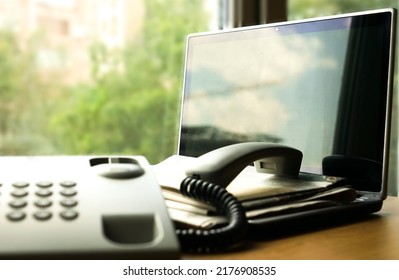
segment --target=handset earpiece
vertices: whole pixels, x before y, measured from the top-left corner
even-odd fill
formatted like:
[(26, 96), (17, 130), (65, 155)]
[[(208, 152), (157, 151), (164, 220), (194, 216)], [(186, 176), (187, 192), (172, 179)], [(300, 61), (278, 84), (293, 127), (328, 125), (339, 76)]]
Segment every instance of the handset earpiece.
[(284, 145), (259, 142), (244, 142), (223, 147), (207, 153), (197, 158), (195, 162), (186, 169), (187, 176), (194, 176), (200, 179), (225, 187), (249, 164), (254, 163), (257, 171), (265, 173), (270, 173), (292, 177), (298, 176), (303, 156), (301, 151)]

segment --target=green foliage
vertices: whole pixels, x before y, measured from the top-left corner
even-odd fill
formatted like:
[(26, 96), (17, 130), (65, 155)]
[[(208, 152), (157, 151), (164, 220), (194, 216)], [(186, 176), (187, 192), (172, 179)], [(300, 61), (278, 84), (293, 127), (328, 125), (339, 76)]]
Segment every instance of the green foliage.
[(398, 0), (288, 0), (289, 17), (292, 19), (304, 18), (317, 17), (317, 16), (330, 15), (341, 13), (353, 12), (372, 9), (383, 8), (391, 7), (398, 8)]
[(35, 66), (35, 59), (33, 53), (33, 49), (25, 50), (21, 46), (13, 33), (2, 29), (0, 32), (0, 123), (0, 154), (17, 154), (27, 152), (27, 146), (24, 142), (23, 137), (17, 137), (23, 126), (22, 121), (26, 116), (26, 109), (30, 106), (34, 104), (38, 97), (45, 93), (46, 89), (41, 87), (39, 73)]
[[(93, 66), (92, 71), (93, 83), (70, 88), (68, 92), (59, 99), (56, 116), (51, 120), (49, 130), (57, 148), (68, 154), (143, 154), (152, 162), (158, 162), (175, 152), (178, 120), (179, 116), (179, 99), (181, 84), (185, 37), (188, 33), (206, 29), (207, 18), (202, 7), (203, 1), (191, 1), (177, 0), (171, 1), (146, 1), (146, 14), (142, 36), (127, 44), (126, 49), (110, 51), (100, 44), (94, 44), (90, 51)], [(101, 70), (104, 65), (108, 66), (106, 73)]]

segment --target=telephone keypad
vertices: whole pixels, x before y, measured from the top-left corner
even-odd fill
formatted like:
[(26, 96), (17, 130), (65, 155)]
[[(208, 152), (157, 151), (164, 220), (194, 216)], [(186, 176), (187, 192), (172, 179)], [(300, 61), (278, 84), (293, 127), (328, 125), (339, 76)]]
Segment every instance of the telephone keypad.
[[(12, 182), (10, 185), (9, 197), (6, 197), (8, 211), (5, 215), (9, 221), (18, 222), (28, 219), (29, 214), (29, 204), (33, 209), (31, 214), (34, 219), (40, 221), (52, 220), (54, 213), (54, 203), (58, 203), (62, 208), (59, 213), (59, 217), (63, 220), (69, 221), (77, 219), (80, 213), (75, 209), (78, 204), (77, 196), (78, 192), (76, 189), (77, 183), (71, 180), (66, 180), (56, 184), (50, 181), (41, 181), (34, 183), (23, 181)], [(5, 194), (6, 186), (3, 181), (0, 185), (3, 195)], [(53, 192), (59, 193), (58, 198)], [(29, 191), (31, 187), (33, 191)], [(57, 186), (59, 190), (56, 189)]]

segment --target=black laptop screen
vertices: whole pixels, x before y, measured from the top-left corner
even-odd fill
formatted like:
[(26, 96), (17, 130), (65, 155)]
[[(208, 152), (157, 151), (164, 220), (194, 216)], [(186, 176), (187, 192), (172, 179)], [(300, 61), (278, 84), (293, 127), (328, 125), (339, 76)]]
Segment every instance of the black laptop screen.
[(279, 143), (297, 148), (304, 153), (302, 171), (321, 172), (322, 162), (325, 157), (336, 154), (369, 159), (382, 164), (383, 160), (389, 98), (388, 87), (391, 27), (391, 12), (382, 12), (323, 19), (313, 21), (268, 25), (209, 34), (195, 34), (188, 38), (179, 150), (180, 155), (198, 156), (219, 147), (239, 142), (260, 141)]

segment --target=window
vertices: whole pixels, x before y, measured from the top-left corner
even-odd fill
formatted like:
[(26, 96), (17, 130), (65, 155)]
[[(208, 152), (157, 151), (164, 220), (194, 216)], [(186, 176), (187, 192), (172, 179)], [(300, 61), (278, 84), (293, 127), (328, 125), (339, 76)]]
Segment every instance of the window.
[[(9, 15), (0, 19), (0, 43), (0, 155), (97, 154), (144, 154), (153, 164), (176, 152), (176, 142), (185, 45), (185, 36), (189, 33), (209, 30), (215, 11), (215, 5), (209, 5), (210, 1), (160, 0), (128, 0), (100, 1), (42, 0), (14, 1), (0, 0), (0, 13)], [(9, 28), (12, 21), (14, 28)], [(16, 18), (10, 18), (13, 13)]]

